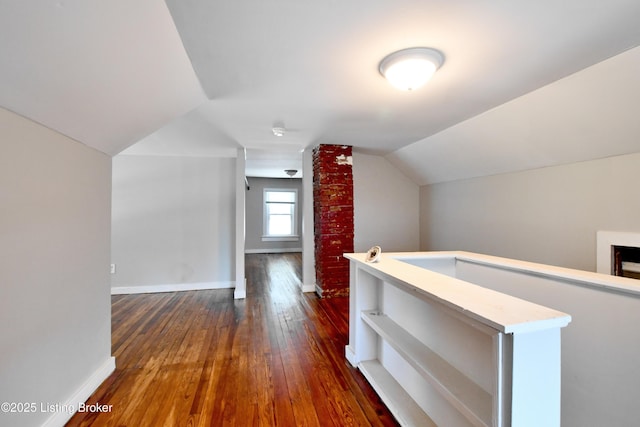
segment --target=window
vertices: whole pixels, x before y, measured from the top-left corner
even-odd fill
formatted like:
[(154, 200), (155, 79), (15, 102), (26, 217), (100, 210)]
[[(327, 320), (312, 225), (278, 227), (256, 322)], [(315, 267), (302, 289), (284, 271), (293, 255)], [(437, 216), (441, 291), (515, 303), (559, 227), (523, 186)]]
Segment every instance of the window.
[(264, 204), (263, 208), (264, 224), (263, 241), (288, 240), (298, 240), (296, 219), (297, 207), (297, 190), (293, 189), (265, 189), (263, 195)]

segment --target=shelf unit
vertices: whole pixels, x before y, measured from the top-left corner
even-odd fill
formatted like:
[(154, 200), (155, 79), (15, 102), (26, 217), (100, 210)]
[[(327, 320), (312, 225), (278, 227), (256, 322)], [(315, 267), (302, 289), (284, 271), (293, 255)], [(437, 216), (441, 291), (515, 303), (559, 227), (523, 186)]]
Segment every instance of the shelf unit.
[(401, 425), (414, 426), (481, 427), (560, 427), (560, 329), (571, 321), (568, 315), (412, 265), (383, 257), (376, 263), (365, 262), (365, 254), (345, 254), (350, 260), (350, 329), (346, 357), (352, 365), (359, 368)]
[(375, 332), (387, 342), (425, 379), (475, 427), (491, 427), (493, 411), (493, 398), (491, 394), (472, 381), (466, 376), (428, 347), (410, 334), (387, 316), (377, 311), (363, 311), (360, 316)]
[(387, 370), (376, 360), (360, 362), (359, 368), (365, 377), (387, 405), (396, 419), (403, 425), (411, 426), (438, 427), (433, 421), (416, 403), (412, 398)]

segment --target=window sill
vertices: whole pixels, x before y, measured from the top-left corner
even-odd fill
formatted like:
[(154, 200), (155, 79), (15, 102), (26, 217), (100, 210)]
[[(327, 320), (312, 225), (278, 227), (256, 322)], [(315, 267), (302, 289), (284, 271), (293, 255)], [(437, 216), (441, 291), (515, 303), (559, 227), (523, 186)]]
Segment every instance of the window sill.
[(293, 241), (298, 241), (300, 240), (298, 235), (292, 235), (290, 236), (262, 236), (262, 241), (265, 242), (274, 242)]

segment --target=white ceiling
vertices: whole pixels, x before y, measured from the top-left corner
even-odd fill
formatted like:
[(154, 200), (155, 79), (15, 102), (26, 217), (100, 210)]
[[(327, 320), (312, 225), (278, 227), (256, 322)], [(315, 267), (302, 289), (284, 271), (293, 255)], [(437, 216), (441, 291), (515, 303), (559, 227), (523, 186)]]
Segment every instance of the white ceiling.
[[(529, 162), (530, 138), (548, 135), (512, 135), (507, 144), (523, 144), (511, 157), (493, 154), (509, 152), (494, 136), (474, 132), (494, 121), (481, 119), (496, 107), (640, 44), (640, 2), (636, 0), (491, 1), (453, 0), (368, 0), (303, 2), (291, 0), (262, 1), (160, 0), (41, 0), (19, 1), (0, 0), (0, 105), (113, 156), (140, 140), (124, 153), (139, 154), (234, 156), (239, 147), (248, 148), (248, 166), (273, 163), (278, 173), (289, 166), (276, 160), (298, 161), (301, 149), (321, 143), (350, 144), (358, 151), (385, 155), (421, 184), (580, 160), (590, 156), (607, 156), (640, 148), (609, 141), (589, 155), (573, 156), (574, 146), (557, 155), (553, 152), (540, 161)], [(428, 85), (416, 92), (397, 92), (377, 72), (378, 62), (391, 51), (414, 46), (434, 47), (445, 53), (445, 63)], [(276, 124), (289, 129), (283, 137), (275, 137), (270, 130)], [(481, 168), (471, 170), (469, 164), (488, 158)], [(515, 110), (497, 114), (509, 118)]]
[(203, 103), (206, 99), (184, 49), (171, 17), (164, 2), (155, 0), (130, 1), (124, 0), (38, 0), (20, 1), (0, 0), (0, 105), (90, 146), (109, 154), (115, 154), (178, 117)]

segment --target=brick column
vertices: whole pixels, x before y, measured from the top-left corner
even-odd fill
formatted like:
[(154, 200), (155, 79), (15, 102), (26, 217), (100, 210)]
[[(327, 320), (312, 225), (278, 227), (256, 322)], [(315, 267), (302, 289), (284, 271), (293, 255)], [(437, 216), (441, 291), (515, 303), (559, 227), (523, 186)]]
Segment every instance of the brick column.
[(313, 150), (313, 179), (315, 258), (317, 291), (321, 297), (346, 296), (349, 292), (349, 261), (342, 256), (343, 253), (353, 252), (354, 222), (352, 160), (352, 147), (337, 145), (320, 145)]

